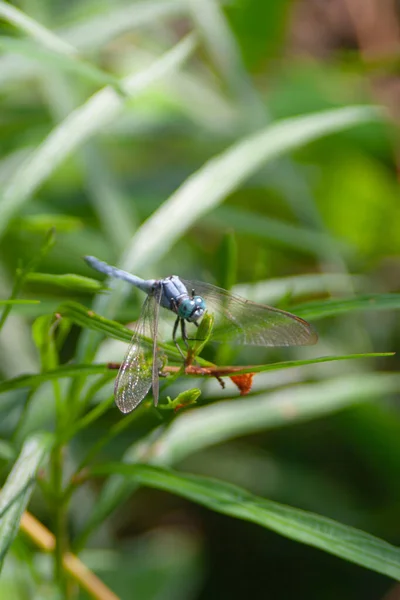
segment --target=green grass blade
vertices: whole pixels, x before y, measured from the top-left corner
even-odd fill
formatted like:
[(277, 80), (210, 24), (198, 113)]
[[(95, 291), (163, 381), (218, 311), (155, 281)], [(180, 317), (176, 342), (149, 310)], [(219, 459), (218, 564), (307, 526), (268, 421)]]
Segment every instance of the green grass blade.
[(98, 293), (105, 290), (104, 286), (100, 281), (90, 278), (69, 273), (60, 275), (34, 272), (29, 274), (26, 278), (26, 282), (54, 286), (70, 290), (71, 291), (77, 291), (94, 293)]
[(291, 307), (295, 313), (303, 318), (313, 320), (329, 316), (332, 316), (349, 312), (356, 311), (387, 310), (400, 309), (400, 294), (370, 294), (346, 299), (335, 300), (336, 299), (319, 302), (314, 302)]
[(293, 299), (304, 296), (325, 295), (330, 291), (341, 296), (348, 292), (349, 284), (356, 290), (361, 290), (365, 283), (364, 278), (359, 275), (353, 275), (349, 276), (345, 274), (335, 273), (330, 273), (316, 274), (308, 274), (291, 276), (258, 281), (254, 283), (241, 284), (235, 285), (232, 292), (253, 301), (264, 304), (273, 304), (281, 301), (282, 298), (289, 297)]
[(29, 41), (4, 36), (0, 38), (0, 49), (13, 53), (28, 57), (30, 60), (35, 59), (43, 66), (48, 65), (52, 67), (79, 75), (89, 82), (104, 86), (109, 85), (115, 87), (118, 91), (120, 83), (118, 78), (88, 62), (73, 56), (50, 51), (35, 44)]
[(49, 381), (72, 377), (96, 375), (103, 375), (109, 373), (110, 379), (116, 376), (116, 371), (108, 368), (106, 364), (94, 364), (92, 365), (65, 365), (42, 373), (22, 375), (2, 382), (0, 382), (0, 394), (11, 390), (35, 387)]
[[(107, 364), (95, 364), (87, 365), (82, 364), (78, 365), (65, 365), (40, 373), (23, 375), (0, 382), (0, 394), (11, 390), (35, 387), (49, 381), (65, 378), (82, 376), (99, 375), (109, 375), (110, 380), (116, 376), (116, 370), (108, 368)], [(331, 356), (314, 359), (282, 362), (263, 365), (253, 365), (232, 371), (232, 375), (236, 375), (248, 373), (256, 373), (294, 368), (314, 364), (347, 360), (370, 358), (376, 358), (392, 356), (395, 353), (371, 353), (367, 354), (358, 354), (339, 356)], [(221, 371), (227, 370), (227, 373), (222, 373), (222, 376), (229, 376), (229, 369), (221, 366)]]
[[(3, 190), (2, 197), (0, 201), (0, 235), (3, 234), (10, 220), (23, 205), (49, 177), (60, 164), (74, 151), (116, 117), (124, 106), (124, 99), (112, 87), (106, 87), (95, 94), (84, 104), (69, 114), (67, 118), (51, 131), (49, 135), (14, 174)], [(167, 76), (175, 69), (179, 68), (189, 57), (195, 46), (194, 37), (188, 36), (146, 69), (127, 77), (121, 81), (121, 88), (126, 96), (131, 98), (141, 93), (154, 83)]]
[(201, 217), (223, 201), (238, 186), (268, 162), (310, 142), (319, 138), (359, 124), (376, 120), (382, 118), (382, 112), (373, 107), (356, 106), (320, 112), (304, 116), (291, 118), (277, 122), (251, 136), (239, 141), (221, 154), (205, 163), (203, 167), (188, 178), (159, 209), (155, 211), (136, 233), (121, 268), (132, 272), (139, 271), (166, 254), (175, 241)]
[[(45, 237), (42, 245), (37, 253), (28, 263), (28, 264), (17, 272), (14, 283), (9, 300), (13, 301), (19, 293), (28, 275), (35, 270), (38, 265), (50, 250), (55, 242), (55, 229), (50, 229)], [(12, 304), (10, 303), (5, 306), (0, 318), (0, 330), (1, 330), (12, 308)]]
[(297, 368), (302, 366), (313, 365), (322, 363), (369, 358), (376, 358), (394, 356), (395, 352), (387, 352), (383, 353), (370, 353), (320, 357), (311, 359), (287, 361), (258, 365), (249, 365), (242, 368), (240, 367), (233, 367), (231, 373), (229, 371), (230, 367), (220, 366), (222, 367), (216, 367), (220, 376), (238, 375), (242, 374), (253, 373), (257, 374), (263, 372), (280, 370), (292, 368)]
[[(400, 383), (400, 374), (369, 373), (360, 378), (359, 374), (332, 379), (313, 384), (299, 385), (254, 397), (232, 401), (222, 401), (179, 415), (157, 438), (153, 434), (146, 440), (142, 440), (140, 446), (134, 445), (125, 453), (124, 462), (142, 462), (146, 460), (154, 464), (173, 465), (200, 450), (243, 436), (319, 418), (362, 403), (371, 401), (391, 393), (397, 393)], [(116, 475), (106, 483), (89, 518), (77, 541), (78, 547), (90, 535), (118, 505), (130, 495), (133, 484)]]
[(25, 441), (19, 456), (12, 469), (0, 493), (0, 570), (5, 556), (18, 531), (19, 523), (21, 516), (27, 505), (35, 483), (35, 479), (37, 471), (44, 457), (49, 453), (52, 441), (52, 437), (46, 433), (35, 435)]
[(242, 399), (220, 401), (182, 415), (176, 419), (157, 441), (156, 454), (152, 455), (155, 460), (163, 460), (167, 464), (173, 464), (187, 456), (204, 448), (239, 437), (320, 418), (347, 408), (378, 399), (386, 395), (397, 392), (400, 381), (400, 374), (372, 373), (365, 373), (361, 380), (359, 374), (344, 376), (310, 384), (301, 384), (280, 390)]
[(9, 299), (7, 300), (0, 300), (0, 306), (7, 305), (13, 306), (16, 305), (25, 305), (40, 304), (40, 300), (25, 300), (13, 299)]
[(185, 17), (188, 11), (187, 0), (139, 0), (132, 3), (125, 3), (121, 5), (113, 3), (103, 9), (100, 5), (95, 15), (90, 14), (86, 19), (82, 20), (71, 26), (59, 29), (57, 33), (80, 50), (92, 50), (97, 49), (123, 33), (128, 32), (154, 24), (158, 26), (169, 19), (179, 17)]
[(200, 2), (193, 0), (188, 3), (194, 21), (209, 53), (221, 76), (227, 83), (233, 94), (237, 99), (242, 108), (241, 113), (248, 122), (248, 126), (254, 129), (266, 124), (267, 118), (265, 104), (258, 95), (244, 66), (240, 52), (233, 34), (228, 24), (219, 1), (215, 0), (204, 0)]
[(135, 483), (152, 487), (175, 494), (220, 513), (251, 522), (274, 531), (281, 535), (302, 543), (315, 547), (349, 561), (400, 581), (400, 549), (382, 540), (362, 531), (319, 515), (280, 504), (251, 494), (242, 488), (210, 478), (184, 474), (145, 465), (129, 465), (118, 463), (113, 463), (93, 469), (92, 473), (100, 476), (112, 473), (119, 474)]
[[(285, 248), (291, 248), (315, 256), (320, 256), (321, 248), (332, 243), (332, 238), (328, 233), (308, 227), (290, 223), (261, 214), (253, 213), (248, 210), (231, 206), (221, 206), (203, 220), (207, 226), (219, 232), (222, 228), (231, 227), (238, 234), (250, 235), (261, 240), (271, 241)], [(343, 241), (335, 240), (337, 249), (348, 255), (351, 253), (350, 245)]]
[(63, 40), (46, 28), (17, 8), (12, 6), (8, 3), (0, 0), (0, 16), (31, 37), (39, 42), (44, 46), (53, 51), (62, 54), (71, 56), (75, 53), (75, 49), (68, 43)]

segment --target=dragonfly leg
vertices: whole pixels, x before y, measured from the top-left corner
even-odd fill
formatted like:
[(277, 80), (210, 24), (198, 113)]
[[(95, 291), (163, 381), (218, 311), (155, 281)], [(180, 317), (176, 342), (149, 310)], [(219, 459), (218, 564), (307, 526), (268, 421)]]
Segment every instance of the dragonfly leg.
[[(194, 338), (190, 338), (186, 336), (186, 340), (193, 341), (203, 341), (203, 340), (196, 337)], [(199, 327), (199, 323), (198, 323), (194, 321), (193, 323), (197, 328)], [(186, 329), (185, 332), (186, 334)]]
[(189, 339), (186, 332), (186, 324), (184, 319), (180, 319), (181, 325), (181, 332), (182, 338), (187, 348), (189, 348), (188, 339)]
[[(186, 360), (186, 358), (181, 348), (180, 347), (178, 342), (176, 338), (176, 333), (180, 322), (182, 321), (179, 315), (175, 321), (173, 329), (173, 333), (172, 335), (173, 341), (176, 347), (184, 360)], [(187, 342), (185, 339), (185, 343), (187, 344)]]

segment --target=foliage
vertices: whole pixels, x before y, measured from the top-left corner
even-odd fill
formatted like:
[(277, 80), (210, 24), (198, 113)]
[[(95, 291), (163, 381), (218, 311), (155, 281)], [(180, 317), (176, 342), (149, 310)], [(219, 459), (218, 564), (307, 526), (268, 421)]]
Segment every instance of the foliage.
[[(375, 597), (391, 584), (387, 577), (400, 581), (398, 486), (400, 423), (393, 399), (400, 382), (395, 353), (398, 341), (398, 187), (389, 116), (366, 90), (369, 74), (361, 62), (350, 70), (345, 53), (333, 54), (330, 61), (308, 61), (290, 50), (289, 38), (299, 20), (293, 2), (155, 0), (59, 2), (42, 1), (11, 3), (0, 1), (1, 33), (0, 278), (0, 456), (3, 486), (0, 495), (0, 597), (15, 598), (144, 598), (172, 597), (176, 599), (256, 596), (261, 586), (278, 598), (291, 573), (298, 597), (341, 597)], [(215, 283), (258, 302), (271, 303), (317, 324), (320, 342), (313, 348), (272, 349), (191, 344), (196, 364), (185, 373), (176, 347), (168, 341), (161, 344), (168, 359), (158, 408), (153, 408), (151, 395), (129, 416), (119, 414), (113, 403), (113, 361), (120, 361), (132, 334), (126, 324), (138, 318), (143, 297), (118, 281), (99, 281), (82, 260), (88, 253), (145, 277), (161, 277), (171, 273)], [(168, 323), (161, 325), (166, 341), (171, 334)]]

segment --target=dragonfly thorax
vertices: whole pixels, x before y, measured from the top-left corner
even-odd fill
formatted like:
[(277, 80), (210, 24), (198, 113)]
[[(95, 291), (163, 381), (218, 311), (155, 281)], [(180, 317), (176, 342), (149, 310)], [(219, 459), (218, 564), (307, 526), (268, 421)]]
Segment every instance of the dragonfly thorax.
[(182, 299), (179, 303), (177, 312), (178, 316), (190, 322), (195, 322), (203, 316), (206, 309), (206, 305), (204, 299), (200, 296), (195, 296), (191, 297), (187, 296), (182, 298)]

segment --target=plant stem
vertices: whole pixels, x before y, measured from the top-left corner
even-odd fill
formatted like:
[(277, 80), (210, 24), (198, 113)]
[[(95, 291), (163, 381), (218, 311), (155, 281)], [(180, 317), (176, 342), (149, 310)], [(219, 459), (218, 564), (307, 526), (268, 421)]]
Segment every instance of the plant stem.
[(66, 598), (66, 581), (63, 566), (63, 557), (67, 547), (66, 524), (65, 503), (62, 502), (63, 490), (62, 480), (63, 468), (63, 462), (62, 458), (63, 451), (62, 446), (56, 446), (51, 457), (51, 474), (53, 491), (54, 511), (55, 554), (54, 555), (54, 577), (60, 589), (62, 597)]

